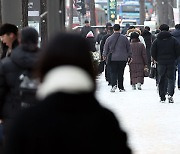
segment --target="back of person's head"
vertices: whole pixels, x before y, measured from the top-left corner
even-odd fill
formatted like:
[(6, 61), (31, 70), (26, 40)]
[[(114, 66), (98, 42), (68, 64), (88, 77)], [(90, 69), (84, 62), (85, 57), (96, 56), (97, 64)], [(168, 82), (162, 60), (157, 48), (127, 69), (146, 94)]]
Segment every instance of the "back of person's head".
[(138, 39), (139, 38), (139, 34), (136, 32), (132, 32), (130, 35), (130, 39)]
[(161, 25), (160, 25), (159, 29), (162, 31), (169, 31), (169, 26), (167, 24), (163, 24)]
[(96, 86), (95, 85), (96, 73), (93, 67), (92, 56), (90, 50), (90, 46), (87, 40), (86, 39), (81, 37), (80, 35), (72, 33), (58, 33), (52, 38), (51, 38), (49, 42), (42, 52), (41, 51), (42, 55), (40, 57), (39, 63), (37, 67), (37, 74), (42, 82), (44, 78), (47, 73), (51, 70), (57, 67), (64, 66), (74, 66), (79, 68), (83, 70), (88, 73), (92, 80), (94, 84), (94, 91)]
[(38, 48), (38, 34), (37, 30), (32, 27), (26, 27), (22, 29), (20, 33), (19, 41), (23, 49), (23, 50), (31, 52), (35, 52), (39, 50), (37, 50)]
[(180, 30), (180, 24), (176, 24), (175, 27), (175, 29)]
[(38, 44), (38, 34), (37, 30), (31, 27), (26, 27), (22, 29), (20, 33), (20, 38), (21, 44)]
[(127, 29), (135, 29), (135, 26), (131, 26)]
[(0, 28), (0, 36), (5, 35), (3, 34), (8, 34), (12, 33), (16, 35), (17, 37), (18, 32), (18, 30), (17, 26), (9, 23), (7, 23), (3, 24)]
[(120, 31), (120, 25), (118, 24), (114, 24), (113, 29), (115, 31)]
[(113, 27), (108, 27), (107, 30), (108, 34), (112, 34), (113, 32)]
[(112, 27), (112, 24), (109, 22), (106, 23), (106, 28), (111, 27)]
[(85, 24), (89, 24), (89, 20), (86, 19), (84, 22)]
[(143, 29), (150, 31), (150, 27), (149, 26), (145, 26), (145, 28)]

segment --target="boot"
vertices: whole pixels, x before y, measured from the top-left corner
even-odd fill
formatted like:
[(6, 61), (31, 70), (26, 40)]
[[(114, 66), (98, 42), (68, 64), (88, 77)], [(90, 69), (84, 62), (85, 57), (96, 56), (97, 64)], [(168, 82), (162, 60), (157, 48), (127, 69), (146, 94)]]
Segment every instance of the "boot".
[(132, 85), (132, 90), (136, 90), (136, 85)]
[(137, 86), (138, 90), (141, 90), (141, 83), (137, 83)]

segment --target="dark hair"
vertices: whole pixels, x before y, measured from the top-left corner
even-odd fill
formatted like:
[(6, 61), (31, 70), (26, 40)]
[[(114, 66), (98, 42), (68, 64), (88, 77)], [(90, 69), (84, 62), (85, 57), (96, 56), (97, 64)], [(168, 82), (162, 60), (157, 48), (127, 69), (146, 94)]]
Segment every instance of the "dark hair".
[(149, 26), (145, 26), (144, 30), (145, 29), (147, 30), (150, 31), (150, 27)]
[(130, 39), (137, 39), (139, 36), (140, 35), (136, 32), (132, 32), (130, 36)]
[(116, 31), (119, 31), (120, 29), (120, 25), (118, 24), (114, 24), (113, 28), (115, 32)]
[(88, 73), (92, 79), (94, 83), (94, 87), (96, 87), (95, 85), (96, 73), (93, 67), (92, 56), (90, 50), (90, 46), (86, 39), (81, 36), (77, 34), (71, 33), (58, 33), (51, 39), (43, 51), (41, 52), (42, 54), (40, 57), (36, 72), (40, 79), (42, 81), (47, 72), (54, 68), (58, 66), (69, 65), (76, 66), (82, 69)]
[(180, 24), (176, 24), (175, 26), (176, 27), (174, 28), (179, 30), (180, 28)]
[(8, 23), (3, 24), (0, 28), (0, 36), (5, 35), (3, 34), (7, 34), (14, 33), (16, 36), (18, 32), (18, 30), (17, 26), (14, 25), (9, 23)]
[(167, 24), (163, 24), (161, 25), (160, 25), (159, 29), (162, 31), (169, 31), (169, 26)]
[(26, 27), (22, 29), (20, 35), (21, 39), (21, 43), (24, 44), (37, 44), (38, 42), (38, 32), (36, 31), (37, 30), (31, 27)]
[(111, 27), (112, 27), (112, 24), (109, 22), (106, 23), (106, 28)]
[(87, 19), (83, 22), (85, 23), (89, 23), (89, 21)]
[(127, 29), (135, 29), (135, 26), (131, 26)]

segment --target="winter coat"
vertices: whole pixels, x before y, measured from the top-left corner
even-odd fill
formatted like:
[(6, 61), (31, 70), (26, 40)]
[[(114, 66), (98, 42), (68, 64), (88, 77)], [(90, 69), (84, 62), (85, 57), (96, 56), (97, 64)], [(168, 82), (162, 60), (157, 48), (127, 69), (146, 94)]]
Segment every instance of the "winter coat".
[(170, 32), (165, 31), (161, 31), (157, 36), (157, 38), (153, 43), (151, 49), (151, 55), (154, 60), (158, 62), (158, 64), (166, 65), (175, 63), (175, 61), (180, 55), (180, 46), (178, 42), (170, 33)]
[(146, 49), (148, 61), (149, 64), (151, 61), (151, 57), (150, 50), (153, 40), (154, 37), (153, 36), (148, 30), (144, 30), (143, 34), (142, 32), (142, 37), (143, 37), (146, 45)]
[(133, 39), (131, 43), (130, 44), (132, 52), (132, 61), (129, 66), (130, 68), (130, 74), (131, 84), (134, 84), (132, 85), (139, 83), (143, 84), (144, 82), (144, 69), (146, 64), (147, 66), (147, 57), (146, 50), (144, 44)]
[(172, 32), (171, 33), (178, 41), (180, 44), (180, 30), (175, 30)]
[(32, 69), (37, 59), (37, 52), (27, 51), (21, 46), (17, 46), (12, 52), (11, 56), (9, 57), (7, 57), (1, 60), (0, 65), (0, 118), (4, 119), (3, 120), (7, 119), (11, 119), (15, 117), (13, 116), (19, 111), (20, 107), (20, 98), (18, 89), (17, 84), (19, 80), (19, 76), (26, 70), (28, 69)]
[(95, 97), (93, 91), (92, 93), (93, 85), (92, 80), (86, 72), (77, 67), (69, 66), (61, 66), (49, 72), (46, 76), (44, 81), (38, 91), (38, 97), (41, 101), (38, 105), (27, 109), (21, 112), (12, 126), (10, 135), (5, 150), (5, 154), (24, 154), (28, 149), (28, 154), (48, 154), (52, 153), (73, 154), (93, 154), (97, 153), (108, 154), (112, 153), (113, 154), (131, 154), (131, 151), (127, 145), (127, 138), (126, 133), (122, 131), (116, 118), (112, 112), (101, 106)]
[(91, 26), (83, 26), (81, 32), (82, 37), (86, 38), (86, 36), (90, 30), (91, 31), (93, 32), (93, 30)]
[[(107, 57), (110, 52), (112, 52), (112, 59), (110, 60), (115, 61), (127, 61), (131, 56), (130, 43), (126, 36), (123, 35), (118, 32), (116, 32), (114, 33), (106, 39), (106, 41), (104, 47), (103, 56), (106, 57)], [(115, 42), (117, 41), (117, 43)], [(115, 44), (116, 43), (116, 46)]]

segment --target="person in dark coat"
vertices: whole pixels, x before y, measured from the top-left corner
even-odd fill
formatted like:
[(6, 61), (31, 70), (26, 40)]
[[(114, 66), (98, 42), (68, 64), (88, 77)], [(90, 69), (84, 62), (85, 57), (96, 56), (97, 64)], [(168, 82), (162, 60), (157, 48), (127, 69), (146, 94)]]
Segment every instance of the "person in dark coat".
[[(162, 24), (159, 28), (161, 31), (158, 35), (156, 40), (153, 43), (151, 49), (151, 53), (153, 60), (157, 63), (158, 63), (157, 67), (158, 77), (159, 90), (160, 102), (164, 103), (166, 99), (166, 95), (168, 92), (168, 99), (169, 103), (174, 103), (173, 97), (174, 93), (175, 82), (174, 78), (175, 68), (175, 63), (176, 59), (180, 56), (180, 45), (178, 41), (173, 37), (169, 31), (169, 26), (165, 24)], [(167, 82), (167, 89), (166, 86), (166, 80)]]
[(11, 51), (18, 46), (19, 42), (18, 41), (18, 30), (17, 26), (14, 25), (9, 23), (7, 23), (3, 24), (0, 28), (0, 36), (2, 43), (2, 50), (1, 59), (5, 57), (7, 57), (11, 55)]
[(121, 128), (114, 114), (109, 110), (101, 106), (95, 96), (96, 84), (96, 75), (94, 71), (90, 52), (89, 51), (89, 46), (87, 40), (76, 34), (62, 33), (57, 33), (50, 41), (40, 57), (37, 67), (37, 75), (42, 83), (39, 88), (37, 93), (37, 97), (40, 101), (38, 105), (35, 106), (22, 111), (16, 118), (16, 120), (12, 126), (5, 149), (5, 154), (48, 154), (52, 153), (71, 154), (92, 154), (97, 153), (108, 154), (112, 153), (113, 154), (131, 154), (131, 150), (127, 144), (127, 135)]
[(130, 71), (130, 80), (132, 87), (133, 90), (136, 90), (136, 85), (139, 91), (140, 89), (141, 91), (141, 86), (144, 82), (144, 69), (147, 69), (147, 57), (146, 50), (144, 45), (139, 39), (139, 34), (137, 32), (133, 32), (132, 34), (131, 32), (130, 38), (131, 42), (130, 45), (132, 52), (132, 61), (129, 65)]
[(131, 61), (131, 56), (130, 43), (127, 37), (121, 34), (120, 33), (120, 26), (119, 24), (115, 24), (113, 27), (114, 33), (106, 39), (105, 45), (104, 46), (103, 57), (108, 60), (108, 56), (111, 52), (112, 53), (112, 57), (110, 59), (111, 74), (111, 78), (112, 90), (111, 88), (110, 92), (115, 92), (116, 89), (119, 88), (119, 92), (123, 92), (125, 91), (124, 84), (124, 71), (126, 66), (126, 62)]
[(145, 55), (147, 55), (148, 63), (148, 69), (150, 69), (151, 61), (151, 57), (150, 50), (152, 43), (155, 39), (155, 36), (151, 34), (150, 29), (150, 27), (149, 26), (145, 26), (145, 28), (142, 34), (142, 36), (144, 39), (146, 46), (146, 50), (147, 54)]
[[(180, 44), (180, 24), (176, 24), (175, 26), (175, 30), (171, 33), (178, 41)], [(180, 90), (180, 57), (177, 61), (178, 77), (177, 85), (179, 90)], [(175, 74), (175, 79), (176, 77), (176, 72)]]
[[(100, 49), (101, 59), (105, 64), (105, 61), (103, 59), (103, 55), (104, 45), (106, 41), (107, 38), (113, 34), (113, 27), (108, 27), (107, 29), (107, 33), (102, 39), (101, 43), (100, 44)], [(111, 72), (110, 74), (111, 70), (110, 72), (110, 67), (106, 62), (105, 69), (105, 76), (106, 80), (108, 83), (108, 85), (111, 85)]]
[(89, 21), (87, 20), (86, 19), (84, 23), (86, 24), (82, 27), (80, 34), (81, 32), (82, 37), (86, 38), (86, 37), (88, 33), (88, 32), (92, 31), (93, 33), (93, 30), (91, 26), (90, 25)]
[(33, 28), (28, 27), (23, 29), (20, 33), (20, 45), (14, 49), (10, 57), (6, 57), (0, 61), (0, 118), (3, 122), (3, 123), (5, 138), (8, 133), (9, 126), (15, 117), (16, 114), (20, 111), (21, 107), (21, 101), (19, 91), (19, 78), (22, 73), (26, 70), (32, 70), (35, 65), (36, 59), (37, 61), (37, 56), (39, 49), (37, 45), (38, 43), (38, 32)]

